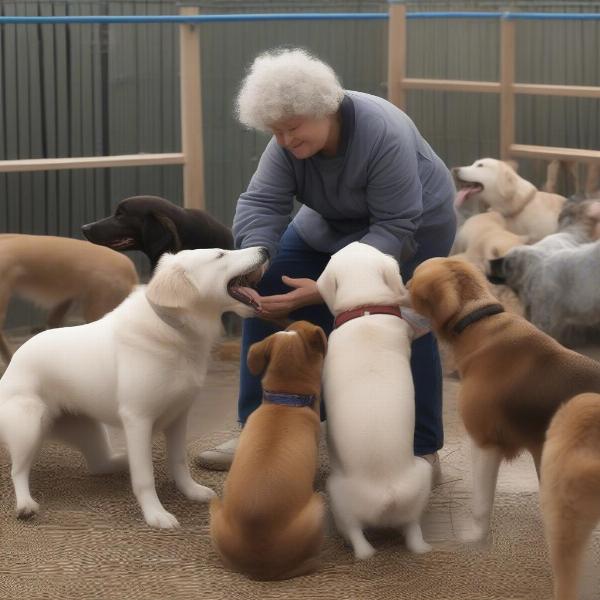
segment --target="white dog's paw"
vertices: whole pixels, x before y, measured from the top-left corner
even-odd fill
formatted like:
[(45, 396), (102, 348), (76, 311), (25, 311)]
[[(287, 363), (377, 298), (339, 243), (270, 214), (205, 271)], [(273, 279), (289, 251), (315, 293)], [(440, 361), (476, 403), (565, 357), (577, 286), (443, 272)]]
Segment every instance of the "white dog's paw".
[(196, 483), (194, 483), (181, 490), (184, 495), (189, 499), (194, 501), (203, 502), (209, 502), (213, 498), (217, 496), (216, 492), (209, 488)]
[(369, 543), (365, 543), (354, 547), (354, 552), (356, 560), (365, 560), (370, 558), (377, 552)]
[(16, 508), (16, 512), (17, 518), (23, 519), (31, 517), (38, 513), (39, 509), (39, 504), (31, 498), (29, 500), (19, 503)]
[(488, 527), (476, 521), (471, 521), (467, 526), (463, 532), (461, 532), (459, 536), (461, 540), (466, 543), (475, 543), (484, 541), (487, 537), (488, 533)]
[(408, 545), (408, 549), (412, 552), (416, 554), (424, 554), (429, 552), (433, 549), (431, 545), (424, 541), (417, 543), (412, 543)]
[(127, 455), (125, 454), (114, 455), (114, 456), (102, 463), (88, 467), (91, 475), (102, 475), (118, 473), (127, 471), (129, 467)]
[(177, 519), (174, 515), (163, 509), (163, 510), (148, 511), (144, 513), (144, 517), (147, 524), (151, 527), (163, 529), (171, 529), (179, 527), (179, 523)]

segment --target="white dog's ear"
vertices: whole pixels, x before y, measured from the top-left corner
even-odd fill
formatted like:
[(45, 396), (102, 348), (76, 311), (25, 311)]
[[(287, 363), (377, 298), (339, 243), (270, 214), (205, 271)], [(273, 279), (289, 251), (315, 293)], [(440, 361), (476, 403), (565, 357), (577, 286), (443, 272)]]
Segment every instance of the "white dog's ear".
[(317, 287), (319, 292), (325, 303), (329, 305), (333, 302), (337, 288), (337, 280), (330, 270), (326, 268), (317, 280)]
[(383, 273), (384, 280), (389, 289), (391, 289), (396, 296), (395, 300), (400, 305), (407, 301), (409, 294), (402, 281), (399, 264), (392, 256), (387, 256)]
[(510, 168), (503, 169), (502, 168), (498, 174), (497, 181), (498, 190), (500, 195), (503, 199), (511, 199), (515, 193), (517, 185), (517, 178), (518, 176), (514, 170)]
[(180, 264), (174, 262), (169, 258), (163, 257), (159, 263), (159, 267), (157, 271), (150, 281), (146, 289), (146, 296), (150, 302), (157, 306), (176, 309), (188, 306), (198, 294), (196, 289), (187, 276), (184, 267)]
[(247, 356), (247, 366), (251, 373), (256, 376), (260, 375), (265, 371), (270, 359), (272, 340), (272, 336), (269, 337), (259, 342), (252, 344), (249, 349)]
[(517, 161), (510, 159), (504, 161), (513, 171), (518, 172), (519, 168), (519, 165)]

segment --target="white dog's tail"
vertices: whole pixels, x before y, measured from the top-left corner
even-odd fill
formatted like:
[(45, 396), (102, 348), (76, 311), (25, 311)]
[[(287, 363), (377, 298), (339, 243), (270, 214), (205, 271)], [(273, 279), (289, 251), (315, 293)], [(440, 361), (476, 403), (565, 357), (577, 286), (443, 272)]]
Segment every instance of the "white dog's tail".
[(408, 473), (404, 473), (402, 477), (399, 481), (392, 483), (388, 489), (388, 497), (384, 502), (381, 517), (385, 521), (388, 514), (391, 520), (395, 514), (405, 511), (409, 507), (414, 510), (417, 517), (425, 507), (431, 490), (432, 480), (432, 467), (426, 460), (419, 458), (415, 458), (414, 462)]

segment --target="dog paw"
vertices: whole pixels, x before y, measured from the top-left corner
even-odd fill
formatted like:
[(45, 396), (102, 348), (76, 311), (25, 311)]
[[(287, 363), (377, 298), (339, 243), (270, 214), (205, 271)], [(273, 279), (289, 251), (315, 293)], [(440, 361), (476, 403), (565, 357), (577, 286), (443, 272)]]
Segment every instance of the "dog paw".
[(194, 484), (181, 491), (188, 499), (199, 502), (209, 502), (213, 498), (217, 496), (216, 492), (209, 488), (205, 486), (198, 484)]
[(483, 542), (487, 538), (488, 532), (488, 528), (476, 522), (472, 522), (466, 527), (465, 531), (461, 532), (459, 536), (461, 541), (467, 543), (474, 543)]
[(151, 527), (162, 529), (171, 529), (179, 527), (179, 523), (174, 515), (164, 510), (160, 511), (154, 511), (145, 513), (144, 516), (146, 523)]
[(16, 512), (17, 518), (22, 519), (30, 518), (39, 512), (39, 504), (32, 499), (30, 499), (17, 505)]
[(416, 554), (424, 554), (429, 552), (433, 549), (431, 545), (423, 541), (422, 543), (418, 543), (409, 545), (408, 548), (410, 551)]
[(354, 548), (354, 552), (356, 560), (365, 560), (371, 558), (377, 551), (369, 544), (359, 546)]

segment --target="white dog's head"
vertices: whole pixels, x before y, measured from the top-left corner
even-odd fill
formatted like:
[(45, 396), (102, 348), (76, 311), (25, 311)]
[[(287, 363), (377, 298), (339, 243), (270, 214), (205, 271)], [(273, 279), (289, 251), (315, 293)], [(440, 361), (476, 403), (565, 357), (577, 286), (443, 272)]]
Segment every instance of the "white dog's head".
[(451, 170), (459, 187), (454, 206), (460, 207), (466, 199), (471, 197), (482, 200), (492, 208), (503, 214), (507, 215), (519, 209), (524, 198), (535, 192), (535, 187), (517, 174), (513, 166), (506, 162), (490, 158), (484, 158), (476, 161), (470, 166), (457, 167)]
[(336, 315), (346, 310), (367, 305), (398, 305), (408, 297), (408, 293), (403, 284), (397, 261), (393, 258), (366, 244), (358, 242), (353, 242), (333, 255), (317, 282), (317, 286), (321, 295), (332, 313)]
[(202, 307), (207, 311), (220, 313), (232, 311), (243, 317), (254, 316), (257, 306), (257, 295), (253, 288), (261, 278), (267, 266), (268, 254), (264, 248), (257, 247), (240, 250), (205, 249), (185, 250), (175, 254), (165, 254), (161, 257), (154, 275), (146, 288), (146, 297), (156, 307), (175, 310), (180, 309), (192, 309)]

